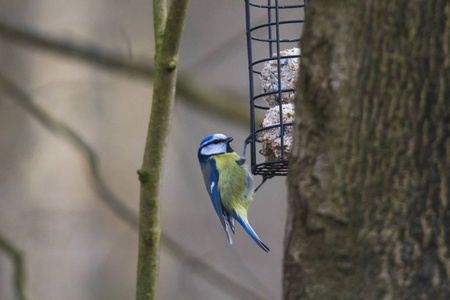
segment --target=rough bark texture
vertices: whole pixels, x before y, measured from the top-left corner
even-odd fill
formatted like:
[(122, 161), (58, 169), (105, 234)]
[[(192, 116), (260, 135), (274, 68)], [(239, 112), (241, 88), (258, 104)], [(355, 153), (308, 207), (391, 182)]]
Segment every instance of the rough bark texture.
[(450, 299), (450, 169), (450, 2), (443, 0), (401, 0), (335, 1), (313, 0), (308, 2), (304, 34), (302, 38), (302, 57), (296, 111), (297, 119), (294, 148), (290, 160), (291, 170), (288, 178), (289, 194), (289, 210), (286, 230), (284, 268), (284, 299)]

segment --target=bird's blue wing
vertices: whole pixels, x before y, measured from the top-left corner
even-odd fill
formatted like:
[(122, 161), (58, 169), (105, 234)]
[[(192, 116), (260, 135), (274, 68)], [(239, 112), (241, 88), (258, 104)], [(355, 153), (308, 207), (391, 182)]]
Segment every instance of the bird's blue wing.
[[(228, 227), (229, 223), (228, 218), (228, 214), (223, 208), (218, 187), (219, 178), (219, 174), (216, 163), (215, 159), (212, 157), (208, 159), (202, 167), (202, 170), (206, 186), (216, 212), (231, 244), (232, 242)], [(234, 228), (234, 221), (233, 223), (233, 230)]]

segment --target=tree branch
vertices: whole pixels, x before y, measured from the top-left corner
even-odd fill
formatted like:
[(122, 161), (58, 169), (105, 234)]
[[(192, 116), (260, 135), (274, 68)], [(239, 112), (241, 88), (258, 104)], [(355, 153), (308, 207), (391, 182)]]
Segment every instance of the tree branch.
[(153, 67), (145, 63), (128, 61), (117, 54), (111, 53), (92, 44), (79, 41), (75, 42), (68, 40), (52, 38), (33, 30), (25, 28), (24, 26), (6, 21), (4, 17), (0, 17), (0, 36), (12, 41), (29, 45), (60, 55), (73, 58), (90, 64), (112, 70), (124, 72), (133, 75), (146, 78), (153, 78)]
[(136, 214), (117, 197), (114, 194), (107, 186), (100, 175), (97, 156), (88, 144), (76, 133), (67, 125), (57, 120), (50, 115), (43, 109), (34, 103), (30, 97), (16, 85), (0, 73), (0, 87), (15, 100), (21, 107), (27, 111), (49, 130), (54, 133), (64, 138), (74, 146), (82, 155), (88, 163), (91, 177), (93, 183), (93, 187), (100, 196), (100, 199), (104, 201), (106, 205), (112, 209), (114, 213), (124, 220), (133, 227), (137, 227), (137, 223)]
[(24, 264), (23, 260), (22, 255), (18, 249), (9, 241), (4, 237), (0, 234), (0, 248), (10, 257), (13, 262), (14, 266), (14, 278), (15, 298), (18, 300), (24, 300), (28, 299), (25, 287), (25, 275)]
[[(226, 120), (233, 121), (240, 125), (248, 127), (250, 123), (250, 119), (249, 106), (243, 104), (247, 103), (230, 93), (197, 86), (194, 82), (190, 81), (187, 76), (180, 75), (177, 85), (177, 90), (183, 98), (188, 104), (198, 108), (208, 113), (218, 115)], [(255, 121), (259, 125), (262, 121), (262, 120)]]
[[(175, 96), (177, 74), (178, 56), (185, 17), (187, 13), (188, 0), (172, 0), (166, 21), (159, 20), (163, 23), (155, 26), (155, 38), (157, 42), (155, 54), (155, 72), (153, 84), (153, 94), (151, 111), (142, 166), (138, 172), (141, 184), (139, 230), (139, 248), (137, 270), (136, 300), (151, 299), (157, 299), (157, 290), (159, 259), (160, 228), (159, 213), (160, 194), (166, 149), (171, 125)], [(162, 9), (166, 0), (153, 0), (162, 3), (153, 5)], [(161, 18), (164, 12), (154, 11), (155, 18)], [(164, 34), (159, 40), (159, 31), (165, 23)]]
[[(160, 48), (162, 44), (164, 36), (164, 32), (166, 24), (167, 14), (167, 1), (165, 0), (159, 0), (157, 1), (153, 1), (153, 17), (154, 33), (155, 55), (159, 53), (160, 52)], [(156, 62), (156, 57), (155, 60)]]
[(204, 279), (208, 281), (227, 294), (231, 295), (237, 299), (267, 300), (267, 296), (265, 297), (256, 294), (251, 290), (232, 279), (218, 272), (203, 260), (196, 257), (191, 253), (187, 252), (184, 248), (178, 246), (174, 240), (163, 235), (162, 240), (167, 248), (169, 254), (180, 260), (185, 264), (191, 266), (191, 270), (196, 273)]
[[(4, 17), (0, 17), (0, 37), (16, 43), (20, 43), (63, 56), (75, 59), (82, 62), (106, 69), (124, 73), (147, 80), (153, 80), (154, 72), (154, 68), (146, 63), (129, 61), (115, 54), (106, 51), (92, 44), (54, 38), (49, 38), (48, 36), (15, 23), (7, 22)], [(177, 93), (188, 103), (206, 110), (207, 111), (223, 118), (232, 120), (247, 127), (250, 122), (249, 114), (243, 114), (249, 109), (247, 102), (229, 94), (216, 91), (212, 89), (206, 90), (201, 86), (188, 79), (190, 77), (180, 74), (177, 83)], [(217, 101), (221, 99), (224, 101)]]

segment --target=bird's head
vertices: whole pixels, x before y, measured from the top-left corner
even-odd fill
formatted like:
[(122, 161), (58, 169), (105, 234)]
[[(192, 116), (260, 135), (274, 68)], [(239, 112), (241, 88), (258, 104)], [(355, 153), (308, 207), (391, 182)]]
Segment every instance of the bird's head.
[(209, 136), (204, 139), (200, 144), (199, 151), (199, 157), (200, 155), (204, 156), (208, 156), (220, 154), (230, 152), (234, 152), (229, 143), (234, 139), (232, 137), (228, 137), (223, 134), (218, 133)]

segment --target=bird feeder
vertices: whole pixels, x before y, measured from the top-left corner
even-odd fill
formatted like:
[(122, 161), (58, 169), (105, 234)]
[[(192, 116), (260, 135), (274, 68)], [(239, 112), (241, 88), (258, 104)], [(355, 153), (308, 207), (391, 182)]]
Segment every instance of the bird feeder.
[(288, 156), (292, 147), (293, 132), (295, 86), (299, 71), (300, 55), (299, 47), (301, 23), (303, 23), (306, 0), (245, 0), (249, 79), (250, 103), (251, 131), (245, 145), (251, 144), (251, 170), (254, 175), (262, 175), (264, 181), (275, 176), (285, 176), (288, 172)]

